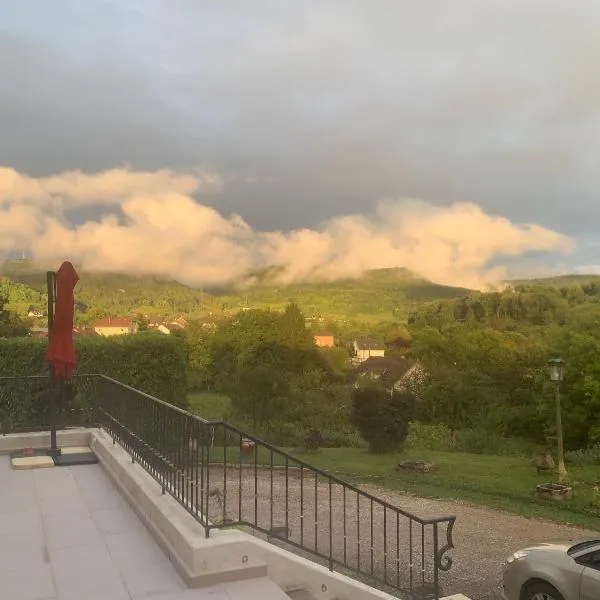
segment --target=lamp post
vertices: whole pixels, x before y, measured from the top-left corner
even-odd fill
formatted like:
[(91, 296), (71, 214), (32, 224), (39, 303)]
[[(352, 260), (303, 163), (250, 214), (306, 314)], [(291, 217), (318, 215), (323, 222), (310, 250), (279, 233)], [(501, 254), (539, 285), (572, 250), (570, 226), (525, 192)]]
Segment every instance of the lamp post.
[(560, 358), (552, 358), (548, 363), (550, 380), (554, 382), (555, 388), (555, 401), (556, 417), (557, 439), (558, 480), (559, 484), (562, 484), (567, 473), (564, 461), (563, 434), (560, 397), (560, 384), (563, 380), (564, 376), (564, 361)]

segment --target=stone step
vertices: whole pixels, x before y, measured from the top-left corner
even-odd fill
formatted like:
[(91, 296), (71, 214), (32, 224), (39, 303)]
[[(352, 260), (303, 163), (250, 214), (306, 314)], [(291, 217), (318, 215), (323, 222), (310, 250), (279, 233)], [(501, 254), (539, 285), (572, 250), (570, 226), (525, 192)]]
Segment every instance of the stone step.
[[(268, 577), (259, 577), (255, 578), (226, 583), (219, 584), (231, 600), (288, 600), (287, 594)], [(199, 594), (198, 598), (206, 598), (200, 593), (205, 592), (201, 588), (197, 590)], [(190, 598), (194, 597), (190, 592)]]
[(298, 589), (300, 590), (295, 590), (287, 593), (287, 596), (292, 600), (315, 600), (313, 596), (307, 591), (303, 589)]

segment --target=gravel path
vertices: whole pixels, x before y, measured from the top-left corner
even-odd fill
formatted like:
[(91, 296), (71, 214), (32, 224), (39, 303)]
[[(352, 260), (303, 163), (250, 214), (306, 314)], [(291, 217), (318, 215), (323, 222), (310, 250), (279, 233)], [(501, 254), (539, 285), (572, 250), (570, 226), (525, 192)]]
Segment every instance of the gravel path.
[[(337, 561), (336, 570), (343, 571), (342, 564), (373, 574), (403, 588), (414, 587), (432, 580), (433, 548), (433, 525), (422, 526), (377, 502), (348, 491), (322, 477), (317, 479), (309, 472), (258, 469), (255, 489), (254, 468), (228, 468), (225, 474), (222, 467), (211, 467), (209, 477), (209, 516), (215, 522), (240, 519), (269, 531), (278, 527), (276, 535), (285, 537), (286, 526), (289, 540), (329, 557), (330, 546), (333, 559)], [(499, 600), (500, 569), (503, 561), (512, 551), (535, 542), (598, 535), (581, 529), (513, 515), (500, 511), (455, 501), (429, 500), (383, 489), (370, 485), (362, 485), (361, 489), (399, 509), (423, 518), (457, 516), (453, 534), (454, 549), (446, 554), (454, 560), (451, 569), (439, 575), (444, 594), (463, 592), (473, 600)], [(439, 548), (446, 543), (446, 526), (439, 525)]]
[(370, 486), (360, 486), (364, 489), (397, 506), (420, 515), (452, 514), (457, 517), (453, 536), (455, 548), (451, 553), (454, 563), (444, 582), (444, 591), (455, 593), (462, 592), (473, 600), (500, 600), (499, 588), (501, 577), (501, 565), (508, 555), (518, 549), (538, 542), (561, 539), (575, 539), (583, 537), (597, 537), (599, 533), (570, 526), (518, 516), (502, 511), (457, 501), (432, 500), (415, 497)]

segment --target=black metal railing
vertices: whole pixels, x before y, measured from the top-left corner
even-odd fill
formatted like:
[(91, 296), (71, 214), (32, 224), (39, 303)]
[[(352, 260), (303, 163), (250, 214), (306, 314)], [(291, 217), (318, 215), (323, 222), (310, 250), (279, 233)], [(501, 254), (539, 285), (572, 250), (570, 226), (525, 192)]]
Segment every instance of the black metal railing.
[(390, 591), (408, 594), (410, 598), (437, 599), (441, 597), (443, 574), (451, 568), (452, 560), (447, 554), (453, 547), (452, 534), (455, 517), (421, 518), (394, 506), (301, 460), (225, 422), (205, 420), (105, 376), (97, 376), (97, 416), (99, 424), (161, 485), (163, 492), (171, 495), (203, 525), (208, 538), (212, 529), (234, 526), (249, 529), (273, 542), (286, 544), (328, 566)]
[[(212, 529), (234, 526), (246, 529), (275, 543), (293, 548), (295, 552), (389, 592), (429, 600), (441, 598), (443, 578), (453, 563), (448, 553), (453, 548), (452, 535), (455, 517), (420, 518), (304, 462), (296, 457), (225, 422), (205, 420), (103, 375), (80, 375), (74, 378), (60, 408), (58, 426), (102, 426), (158, 483), (164, 492), (172, 496), (203, 525), (207, 538)], [(49, 429), (48, 394), (55, 393), (48, 375), (0, 377), (0, 434)]]

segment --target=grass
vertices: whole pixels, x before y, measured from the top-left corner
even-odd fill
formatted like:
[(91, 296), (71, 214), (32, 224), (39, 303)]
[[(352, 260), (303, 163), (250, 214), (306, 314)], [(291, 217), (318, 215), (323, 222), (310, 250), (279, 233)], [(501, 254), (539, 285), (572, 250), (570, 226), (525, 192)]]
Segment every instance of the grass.
[[(536, 484), (551, 481), (550, 474), (537, 474), (529, 459), (521, 457), (480, 455), (455, 452), (440, 452), (428, 450), (407, 450), (399, 455), (374, 455), (361, 448), (337, 448), (333, 449), (323, 449), (316, 455), (298, 457), (344, 479), (357, 483), (372, 483), (386, 488), (410, 493), (418, 496), (435, 498), (458, 499), (505, 510), (529, 517), (535, 517), (597, 529), (599, 525), (600, 507), (592, 505), (594, 497), (592, 484), (600, 478), (600, 465), (569, 466), (569, 480), (573, 488), (573, 500), (557, 503), (538, 499), (535, 493)], [(412, 459), (436, 463), (437, 469), (427, 475), (394, 470), (399, 461)]]
[(208, 392), (193, 393), (188, 395), (188, 401), (189, 411), (207, 420), (218, 420), (225, 419), (231, 405), (231, 401), (229, 397), (223, 394), (216, 392)]
[[(400, 491), (423, 497), (462, 500), (485, 506), (506, 510), (516, 514), (586, 527), (597, 530), (600, 523), (600, 505), (594, 502), (593, 484), (600, 479), (600, 464), (568, 465), (569, 480), (573, 488), (573, 499), (557, 503), (536, 498), (535, 488), (537, 484), (553, 480), (550, 474), (537, 474), (529, 458), (521, 456), (502, 456), (409, 448), (400, 454), (373, 455), (363, 448), (323, 448), (317, 453), (305, 454), (295, 449), (286, 449), (301, 460), (352, 483), (370, 483), (392, 490)], [(190, 410), (207, 419), (224, 419), (230, 406), (230, 399), (224, 395), (212, 392), (203, 392), (189, 395)], [(427, 475), (395, 470), (399, 461), (413, 459), (435, 463), (437, 469)], [(272, 459), (274, 466), (285, 466), (285, 457), (259, 447), (256, 462), (260, 465), (269, 465)], [(238, 441), (233, 439), (227, 449), (227, 462), (234, 464), (240, 461)], [(213, 447), (211, 451), (211, 461), (223, 462), (223, 447)], [(255, 457), (242, 456), (242, 463), (254, 464)]]

